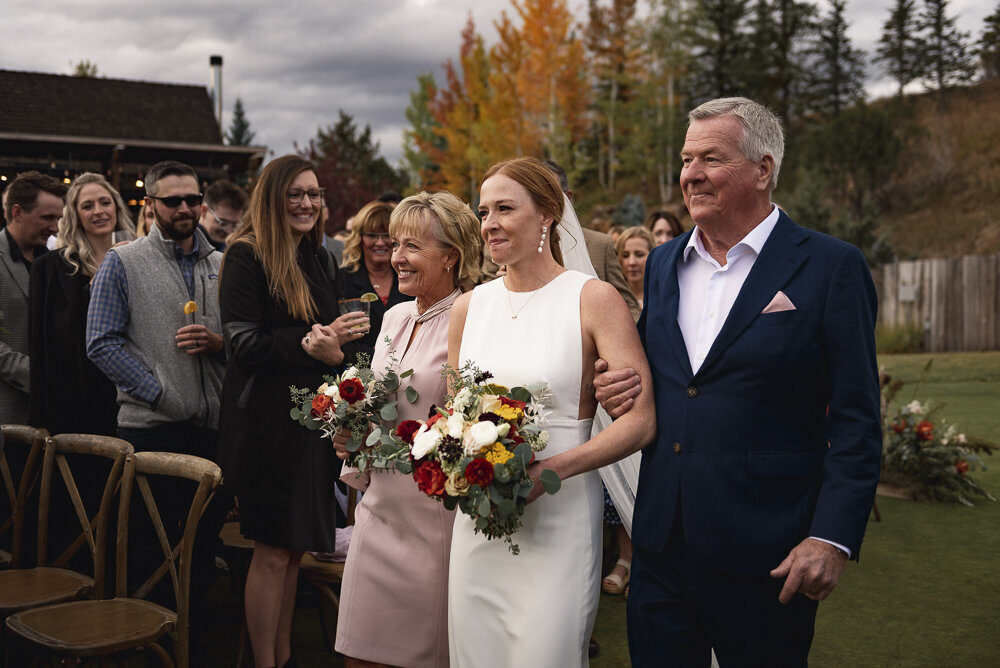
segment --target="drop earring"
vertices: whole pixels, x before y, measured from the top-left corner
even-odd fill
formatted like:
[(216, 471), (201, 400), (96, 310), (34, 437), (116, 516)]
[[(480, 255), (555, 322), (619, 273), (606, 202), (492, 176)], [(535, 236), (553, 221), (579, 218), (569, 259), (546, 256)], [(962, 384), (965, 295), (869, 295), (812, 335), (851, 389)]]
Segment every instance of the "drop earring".
[(543, 227), (541, 237), (537, 250), (538, 254), (543, 252), (544, 245), (546, 237), (547, 229), (546, 227)]

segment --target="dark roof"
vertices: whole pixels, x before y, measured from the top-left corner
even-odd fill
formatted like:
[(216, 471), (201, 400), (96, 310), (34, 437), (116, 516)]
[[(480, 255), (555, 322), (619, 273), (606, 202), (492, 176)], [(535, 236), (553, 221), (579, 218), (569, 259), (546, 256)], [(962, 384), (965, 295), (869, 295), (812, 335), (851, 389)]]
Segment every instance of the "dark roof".
[(159, 83), (0, 70), (0, 133), (126, 139), (220, 145), (222, 141), (210, 96), (204, 86)]

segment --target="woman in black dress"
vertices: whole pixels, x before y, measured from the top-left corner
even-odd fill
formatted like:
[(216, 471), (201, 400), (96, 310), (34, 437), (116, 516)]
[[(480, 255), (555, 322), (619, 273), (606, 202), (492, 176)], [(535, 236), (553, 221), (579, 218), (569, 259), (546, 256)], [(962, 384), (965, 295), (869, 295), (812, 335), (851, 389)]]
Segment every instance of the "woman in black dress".
[(84, 433), (115, 436), (117, 431), (117, 406), (115, 385), (86, 357), (85, 335), (91, 280), (118, 232), (119, 240), (134, 238), (134, 227), (120, 194), (99, 174), (85, 172), (75, 179), (68, 191), (56, 243), (57, 251), (41, 255), (33, 264), (29, 289), (30, 301), (30, 361), (29, 423), (37, 427), (44, 427), (52, 433)]
[(341, 278), (342, 298), (349, 299), (358, 298), (367, 293), (375, 293), (379, 298), (369, 304), (371, 326), (369, 333), (362, 337), (350, 351), (345, 350), (347, 364), (355, 363), (353, 352), (363, 352), (372, 357), (385, 312), (397, 304), (414, 299), (399, 292), (397, 277), (390, 264), (392, 245), (388, 230), (390, 217), (394, 206), (388, 203), (375, 201), (364, 205), (353, 218), (350, 235), (344, 244)]
[(220, 305), (229, 363), (221, 400), (220, 459), (226, 482), (238, 498), (242, 533), (256, 542), (245, 586), (246, 619), (257, 666), (283, 666), (290, 660), (290, 636), (299, 564), (304, 551), (333, 551), (335, 544), (334, 485), (341, 468), (330, 441), (290, 420), (289, 385), (318, 388), (322, 376), (344, 360), (341, 346), (367, 333), (367, 320), (359, 313), (338, 317), (337, 268), (322, 244), (323, 231), (318, 224), (323, 193), (311, 163), (291, 154), (270, 162), (265, 168), (252, 195), (245, 220), (226, 252), (220, 276)]

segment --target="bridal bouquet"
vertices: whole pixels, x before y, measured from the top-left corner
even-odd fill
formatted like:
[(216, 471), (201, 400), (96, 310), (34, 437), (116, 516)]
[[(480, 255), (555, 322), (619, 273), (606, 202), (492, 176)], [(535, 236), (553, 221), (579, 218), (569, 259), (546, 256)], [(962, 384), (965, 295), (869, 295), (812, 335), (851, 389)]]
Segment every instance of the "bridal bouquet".
[[(413, 462), (412, 474), (421, 492), (444, 503), (449, 510), (457, 508), (474, 520), (476, 533), (482, 532), (488, 539), (504, 538), (512, 554), (519, 554), (519, 548), (510, 538), (522, 525), (521, 519), (533, 482), (526, 469), (535, 459), (534, 453), (546, 448), (549, 433), (541, 428), (546, 414), (542, 406), (549, 390), (546, 384), (511, 389), (488, 382), (492, 374), (480, 370), (470, 363), (458, 371), (446, 367), (452, 398), (444, 409), (437, 408), (427, 421), (403, 421), (396, 429), (396, 437), (405, 443)], [(560, 480), (555, 472), (546, 470), (539, 476), (546, 492), (553, 494), (560, 488)]]
[[(347, 461), (362, 473), (375, 468), (390, 468), (397, 459), (408, 468), (407, 451), (383, 429), (382, 424), (397, 419), (397, 402), (394, 398), (401, 381), (413, 374), (412, 369), (398, 374), (394, 370), (397, 361), (392, 353), (382, 379), (378, 379), (371, 368), (369, 355), (358, 353), (356, 364), (337, 376), (323, 376), (325, 382), (315, 390), (290, 387), (291, 399), (294, 405), (290, 412), (291, 418), (310, 430), (319, 430), (328, 438), (341, 428), (351, 431), (346, 447), (352, 454)], [(416, 389), (406, 387), (406, 399), (412, 403), (418, 399)]]

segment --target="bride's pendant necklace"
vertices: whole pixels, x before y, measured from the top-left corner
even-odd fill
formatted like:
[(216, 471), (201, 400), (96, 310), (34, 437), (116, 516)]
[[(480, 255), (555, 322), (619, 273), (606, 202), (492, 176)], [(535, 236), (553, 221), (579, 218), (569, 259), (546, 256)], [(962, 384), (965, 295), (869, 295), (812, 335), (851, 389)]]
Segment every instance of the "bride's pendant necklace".
[(549, 280), (547, 280), (538, 288), (531, 293), (518, 309), (514, 309), (511, 296), (511, 290), (507, 287), (505, 278), (501, 279), (507, 294), (508, 303), (511, 315), (511, 319), (517, 319), (519, 314), (521, 313), (531, 300), (543, 287), (548, 284)]

